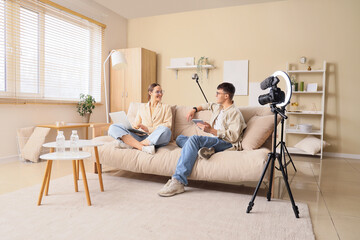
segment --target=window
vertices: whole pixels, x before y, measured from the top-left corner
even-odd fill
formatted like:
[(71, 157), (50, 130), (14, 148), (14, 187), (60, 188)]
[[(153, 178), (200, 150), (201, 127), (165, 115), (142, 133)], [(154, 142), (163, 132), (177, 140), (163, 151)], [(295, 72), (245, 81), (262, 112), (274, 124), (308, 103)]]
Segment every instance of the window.
[(5, 66), (5, 42), (5, 14), (4, 9), (5, 11), (4, 5), (4, 1), (0, 1), (0, 92), (4, 92), (6, 88), (5, 87), (5, 78), (6, 80), (5, 73), (6, 75)]
[(0, 0), (0, 98), (19, 99), (27, 99), (65, 101), (78, 101), (80, 93), (91, 94), (97, 102), (101, 102), (101, 72), (102, 46), (104, 27), (97, 24), (36, 0), (23, 0), (11, 1)]

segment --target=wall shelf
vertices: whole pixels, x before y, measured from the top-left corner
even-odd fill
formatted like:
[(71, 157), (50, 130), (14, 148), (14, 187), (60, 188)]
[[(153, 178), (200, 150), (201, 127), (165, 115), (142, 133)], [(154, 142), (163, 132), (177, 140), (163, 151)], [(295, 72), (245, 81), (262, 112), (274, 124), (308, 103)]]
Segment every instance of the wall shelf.
[(322, 112), (320, 111), (287, 111), (287, 114), (292, 115), (322, 115)]
[(294, 129), (287, 129), (286, 132), (288, 134), (298, 134), (313, 135), (320, 135), (322, 134), (320, 130), (314, 130), (311, 132), (302, 132), (298, 130)]
[(289, 70), (286, 72), (291, 73), (323, 73), (326, 71), (322, 69), (320, 70), (309, 70), (311, 71), (305, 70)]
[(324, 92), (322, 91), (311, 92), (303, 91), (294, 91), (291, 93), (296, 94), (321, 94)]
[[(176, 80), (178, 77), (178, 71), (181, 70), (186, 70), (197, 69), (197, 65), (189, 65), (185, 66), (168, 66), (167, 69), (174, 70), (176, 74)], [(214, 69), (215, 67), (212, 65), (202, 65), (202, 69), (205, 69), (206, 71), (206, 75), (208, 79), (208, 73), (210, 69)]]
[(287, 147), (288, 151), (293, 154), (308, 155), (313, 156), (317, 156), (322, 157), (322, 154), (320, 153), (314, 155), (306, 152), (300, 149), (293, 147)]

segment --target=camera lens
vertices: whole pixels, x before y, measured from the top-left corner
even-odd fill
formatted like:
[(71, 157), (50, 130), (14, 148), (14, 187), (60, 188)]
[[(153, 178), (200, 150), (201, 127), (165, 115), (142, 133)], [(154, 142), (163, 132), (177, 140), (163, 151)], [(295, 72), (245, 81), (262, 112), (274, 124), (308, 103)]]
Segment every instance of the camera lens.
[(271, 93), (267, 93), (267, 94), (260, 95), (258, 98), (258, 102), (262, 105), (268, 104), (268, 103), (272, 102), (272, 98), (270, 94)]

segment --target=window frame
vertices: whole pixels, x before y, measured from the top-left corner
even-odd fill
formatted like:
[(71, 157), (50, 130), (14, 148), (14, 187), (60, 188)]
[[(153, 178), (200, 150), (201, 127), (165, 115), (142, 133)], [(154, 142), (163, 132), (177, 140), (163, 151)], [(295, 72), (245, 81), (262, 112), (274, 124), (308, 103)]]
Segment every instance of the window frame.
[[(102, 39), (100, 43), (100, 79), (96, 80), (92, 73), (94, 71), (93, 66), (94, 58), (91, 50), (95, 44), (93, 39), (96, 30), (91, 24), (99, 25), (103, 32), (106, 25), (100, 24), (93, 20), (51, 2), (48, 5), (59, 9), (66, 12), (66, 14), (57, 11), (47, 10), (47, 8), (32, 2), (21, 1), (21, 2), (4, 1), (4, 25), (5, 73), (5, 91), (0, 91), (0, 102), (13, 102), (30, 103), (34, 102), (47, 103), (62, 103), (66, 104), (78, 102), (78, 98), (66, 99), (55, 97), (49, 97), (45, 98), (45, 42), (45, 16), (47, 15), (61, 20), (85, 29), (89, 30), (89, 54), (90, 58), (89, 65), (89, 78), (87, 79), (88, 93), (83, 93), (94, 95), (93, 86), (95, 81), (99, 81), (100, 89), (99, 98), (96, 103), (101, 103), (102, 95), (102, 65), (103, 33), (100, 33)], [(13, 37), (17, 35), (20, 36), (20, 9), (23, 8), (32, 11), (38, 14), (38, 81), (38, 93), (25, 93), (20, 91), (21, 78), (16, 78), (17, 73), (20, 73), (20, 41), (20, 37)], [(86, 19), (89, 23), (79, 21), (76, 17)], [(12, 4), (7, 8), (6, 4)], [(11, 16), (15, 13), (15, 17)], [(16, 53), (11, 53), (16, 50)]]

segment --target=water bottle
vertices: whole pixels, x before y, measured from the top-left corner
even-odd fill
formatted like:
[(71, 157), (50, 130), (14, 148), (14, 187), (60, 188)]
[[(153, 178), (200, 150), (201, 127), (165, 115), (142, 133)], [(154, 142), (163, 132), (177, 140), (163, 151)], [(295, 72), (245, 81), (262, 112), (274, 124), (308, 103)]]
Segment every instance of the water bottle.
[(70, 151), (73, 152), (79, 152), (79, 137), (77, 133), (77, 130), (72, 130), (72, 134), (70, 138)]
[(63, 133), (63, 131), (59, 131), (57, 136), (56, 139), (56, 152), (60, 153), (64, 153), (65, 151), (65, 137)]

